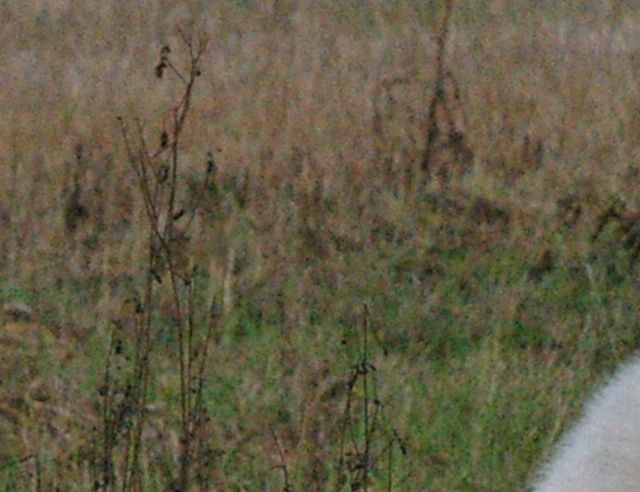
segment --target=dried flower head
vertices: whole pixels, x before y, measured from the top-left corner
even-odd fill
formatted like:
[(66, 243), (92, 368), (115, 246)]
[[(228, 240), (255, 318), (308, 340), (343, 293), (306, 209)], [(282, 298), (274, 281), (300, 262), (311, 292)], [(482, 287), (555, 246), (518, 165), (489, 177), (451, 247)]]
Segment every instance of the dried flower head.
[(155, 73), (157, 78), (162, 78), (164, 70), (165, 67), (166, 69), (166, 65), (163, 60), (155, 67)]

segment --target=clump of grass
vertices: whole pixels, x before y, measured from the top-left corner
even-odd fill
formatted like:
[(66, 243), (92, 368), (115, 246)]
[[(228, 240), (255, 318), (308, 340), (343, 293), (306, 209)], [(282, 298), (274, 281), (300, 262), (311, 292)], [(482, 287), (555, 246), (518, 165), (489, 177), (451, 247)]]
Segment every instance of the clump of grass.
[(629, 252), (631, 265), (635, 264), (640, 254), (640, 212), (631, 208), (619, 197), (613, 197), (608, 202), (599, 215), (597, 221), (596, 229), (592, 235), (592, 241), (596, 241), (608, 225), (613, 224), (616, 226), (616, 234), (623, 249)]

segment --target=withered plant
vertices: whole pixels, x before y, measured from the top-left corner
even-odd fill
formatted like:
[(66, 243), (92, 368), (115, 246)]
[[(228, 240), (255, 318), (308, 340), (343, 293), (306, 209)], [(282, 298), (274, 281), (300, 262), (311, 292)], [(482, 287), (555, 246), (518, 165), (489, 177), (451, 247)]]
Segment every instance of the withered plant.
[[(450, 31), (451, 14), (454, 6), (454, 0), (445, 0), (444, 5), (444, 10), (442, 22), (436, 38), (435, 73), (435, 86), (427, 108), (427, 112), (424, 147), (420, 161), (420, 166), (426, 179), (434, 172), (438, 174), (443, 184), (447, 185), (452, 170), (456, 174), (461, 174), (459, 169), (449, 169), (452, 164), (461, 166), (465, 168), (473, 158), (473, 154), (463, 130), (456, 121), (453, 115), (453, 106), (460, 106), (461, 97), (457, 81), (452, 72), (447, 68), (446, 59), (446, 49)], [(436, 162), (435, 158), (438, 151), (446, 151), (447, 162)]]
[(336, 492), (342, 490), (348, 485), (348, 490), (368, 492), (371, 488), (373, 474), (377, 475), (379, 484), (384, 476), (385, 489), (390, 492), (394, 486), (394, 450), (400, 450), (403, 456), (409, 455), (406, 440), (400, 436), (385, 412), (385, 405), (378, 393), (377, 369), (372, 362), (371, 350), (372, 340), (382, 347), (381, 342), (371, 329), (371, 314), (368, 306), (365, 302), (361, 318), (361, 336), (359, 341), (358, 360), (352, 365), (346, 384), (346, 399), (342, 417), (338, 459), (336, 466), (337, 481), (335, 487)]
[[(379, 79), (372, 94), (373, 113), (371, 123), (373, 142), (373, 168), (383, 177), (384, 185), (397, 195), (401, 194), (410, 199), (416, 191), (422, 190), (426, 184), (435, 179), (439, 185), (446, 188), (454, 178), (458, 178), (468, 170), (474, 158), (474, 153), (466, 133), (468, 127), (467, 112), (458, 80), (448, 65), (446, 56), (451, 27), (451, 20), (454, 4), (453, 0), (443, 2), (442, 20), (434, 36), (433, 89), (426, 99), (421, 90), (409, 101), (401, 94), (410, 92), (413, 86), (419, 85), (420, 74), (416, 65), (395, 76), (384, 76)], [(400, 120), (403, 130), (401, 134), (394, 130)], [(419, 109), (415, 106), (415, 98), (424, 102)]]
[[(130, 122), (118, 117), (129, 166), (135, 175), (147, 218), (148, 248), (146, 263), (138, 266), (144, 274), (143, 287), (134, 302), (133, 330), (124, 329), (121, 320), (114, 320), (114, 329), (105, 366), (104, 379), (101, 389), (102, 450), (100, 454), (99, 473), (95, 485), (96, 490), (143, 490), (147, 474), (158, 473), (146, 459), (144, 434), (148, 421), (150, 388), (154, 385), (152, 364), (155, 338), (160, 331), (159, 298), (168, 296), (171, 307), (168, 321), (177, 341), (177, 360), (179, 379), (179, 447), (178, 466), (163, 468), (170, 490), (188, 491), (198, 484), (202, 490), (208, 488), (206, 474), (200, 469), (208, 460), (207, 418), (203, 397), (208, 354), (219, 312), (216, 299), (210, 299), (204, 316), (199, 315), (204, 308), (197, 302), (196, 283), (199, 272), (189, 252), (190, 231), (200, 204), (200, 198), (215, 179), (216, 166), (211, 153), (203, 157), (204, 167), (201, 183), (202, 190), (188, 198), (182, 197), (181, 168), (182, 139), (197, 80), (201, 73), (201, 61), (209, 39), (203, 32), (191, 34), (179, 29), (179, 38), (186, 53), (186, 67), (173, 60), (170, 46), (163, 46), (154, 73), (159, 78), (174, 77), (182, 87), (181, 95), (177, 103), (165, 113), (155, 149), (148, 141), (145, 126), (139, 117)], [(166, 401), (167, 411), (163, 417), (167, 420), (171, 402)]]

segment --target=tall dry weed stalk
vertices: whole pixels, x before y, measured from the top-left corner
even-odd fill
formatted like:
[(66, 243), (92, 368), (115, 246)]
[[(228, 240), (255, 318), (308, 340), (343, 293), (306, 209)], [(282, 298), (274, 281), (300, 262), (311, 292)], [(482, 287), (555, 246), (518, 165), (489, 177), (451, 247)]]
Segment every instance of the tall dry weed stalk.
[[(209, 42), (205, 33), (188, 33), (179, 29), (180, 42), (186, 53), (186, 68), (174, 61), (170, 46), (162, 47), (155, 73), (158, 79), (174, 76), (183, 89), (177, 104), (165, 113), (156, 147), (152, 149), (147, 139), (145, 126), (139, 117), (131, 123), (119, 118), (124, 143), (129, 164), (137, 180), (138, 190), (146, 211), (148, 231), (148, 251), (146, 263), (139, 268), (146, 273), (142, 292), (134, 302), (134, 320), (133, 341), (120, 322), (115, 321), (100, 394), (102, 399), (102, 452), (99, 479), (94, 487), (98, 490), (144, 490), (144, 434), (149, 408), (149, 391), (153, 383), (153, 339), (159, 332), (159, 297), (168, 294), (171, 305), (170, 328), (176, 334), (179, 382), (179, 452), (177, 473), (167, 478), (172, 490), (188, 491), (197, 480), (202, 488), (207, 489), (206, 474), (199, 472), (200, 465), (208, 462), (208, 440), (204, 436), (207, 420), (203, 397), (206, 370), (213, 329), (219, 319), (217, 300), (209, 300), (205, 321), (200, 321), (197, 313), (199, 309), (195, 284), (198, 271), (188, 250), (191, 229), (203, 195), (215, 178), (216, 166), (211, 153), (206, 157), (201, 183), (202, 190), (189, 200), (182, 197), (181, 168), (182, 141), (196, 83), (201, 74), (201, 60)], [(116, 368), (113, 362), (128, 351), (132, 352)]]
[(389, 492), (393, 490), (394, 464), (394, 449), (399, 449), (405, 457), (409, 454), (406, 442), (399, 434), (385, 413), (384, 403), (378, 394), (378, 380), (376, 367), (372, 361), (371, 345), (373, 341), (383, 346), (371, 328), (371, 315), (369, 307), (365, 302), (361, 317), (361, 336), (359, 342), (359, 353), (357, 362), (352, 366), (347, 382), (346, 400), (340, 425), (342, 429), (339, 440), (339, 453), (336, 469), (337, 480), (335, 490), (340, 491), (348, 484), (350, 490), (367, 492), (372, 489), (372, 475), (384, 475), (385, 489)]
[[(436, 38), (435, 73), (434, 89), (428, 107), (427, 112), (424, 148), (420, 160), (420, 165), (425, 179), (429, 178), (433, 173), (437, 174), (442, 184), (447, 185), (452, 174), (461, 174), (473, 158), (473, 153), (469, 146), (463, 130), (453, 114), (454, 109), (461, 106), (460, 93), (457, 81), (452, 72), (447, 68), (446, 57), (447, 43), (450, 33), (451, 14), (454, 6), (454, 0), (446, 0), (444, 4), (444, 10), (442, 22)], [(437, 151), (446, 151), (445, 162), (436, 162)], [(453, 166), (458, 166), (462, 169), (449, 169)]]

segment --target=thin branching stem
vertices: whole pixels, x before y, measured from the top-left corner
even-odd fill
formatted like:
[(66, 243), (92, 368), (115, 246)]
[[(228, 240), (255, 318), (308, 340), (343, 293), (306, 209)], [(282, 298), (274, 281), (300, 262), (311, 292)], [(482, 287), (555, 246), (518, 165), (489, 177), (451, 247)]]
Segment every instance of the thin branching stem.
[(363, 484), (364, 492), (368, 491), (368, 478), (370, 451), (370, 439), (369, 414), (369, 395), (368, 382), (369, 364), (368, 343), (369, 321), (369, 310), (368, 305), (364, 302), (363, 309), (363, 341), (362, 364), (363, 398), (364, 439), (365, 443), (363, 461)]
[[(120, 481), (123, 492), (143, 489), (143, 481), (141, 461), (142, 435), (146, 417), (147, 401), (151, 377), (150, 360), (152, 348), (152, 318), (154, 307), (154, 282), (162, 282), (162, 275), (167, 274), (169, 281), (169, 293), (173, 307), (173, 318), (178, 340), (180, 419), (181, 425), (180, 438), (181, 452), (177, 483), (179, 490), (189, 490), (199, 430), (204, 420), (200, 411), (206, 359), (214, 321), (212, 315), (204, 339), (204, 347), (198, 346), (201, 339), (196, 336), (194, 279), (195, 271), (186, 272), (180, 260), (182, 241), (186, 236), (186, 230), (177, 231), (174, 227), (178, 205), (178, 192), (180, 173), (181, 135), (190, 110), (195, 82), (200, 73), (199, 62), (209, 41), (205, 35), (194, 37), (178, 32), (188, 51), (189, 70), (180, 71), (170, 59), (168, 47), (161, 50), (161, 62), (155, 70), (161, 78), (163, 69), (168, 68), (184, 85), (180, 101), (169, 111), (170, 121), (164, 119), (158, 149), (150, 151), (142, 122), (139, 118), (134, 119), (135, 129), (132, 136), (126, 124), (119, 118), (127, 158), (136, 178), (148, 220), (149, 242), (148, 262), (143, 301), (136, 306), (137, 319), (133, 366), (129, 383), (125, 388), (123, 405), (133, 411), (133, 416), (118, 416), (111, 397), (110, 378), (104, 380), (108, 390), (103, 407), (105, 430), (104, 452), (105, 462), (111, 463), (115, 437), (120, 420), (129, 419), (124, 434), (124, 453)], [(103, 482), (113, 482), (111, 471), (103, 465)], [(192, 202), (187, 228), (191, 224), (198, 202)], [(207, 170), (203, 182), (206, 189), (211, 171)], [(193, 378), (197, 367), (197, 379)]]

